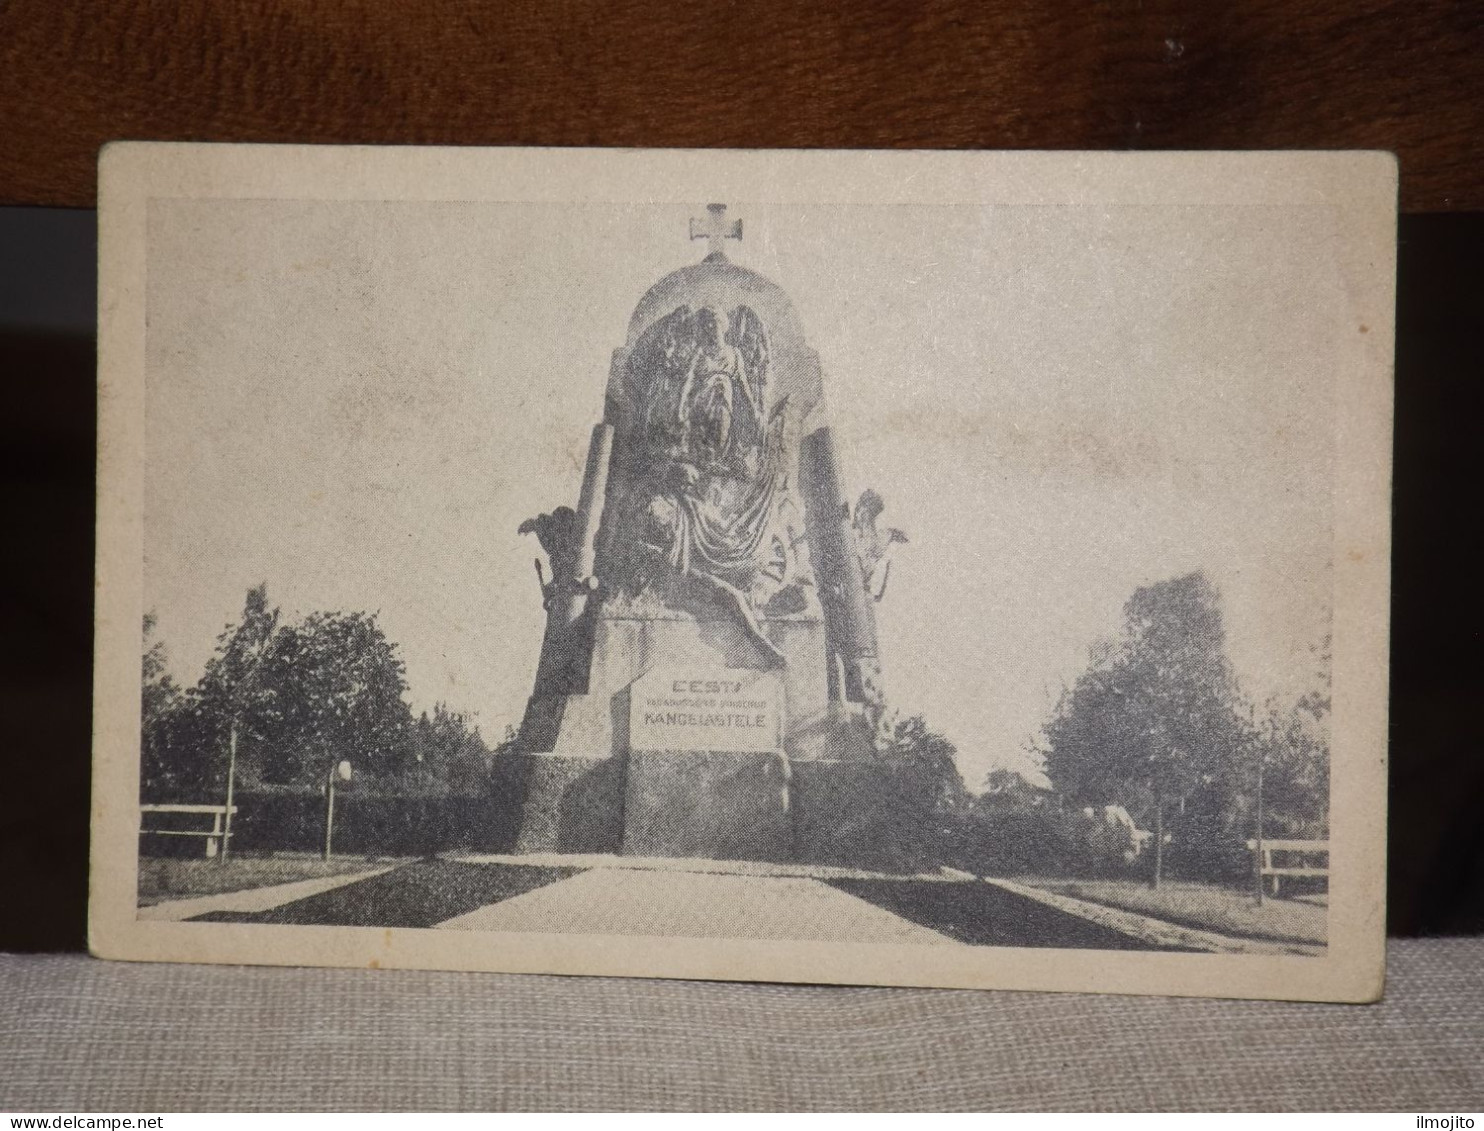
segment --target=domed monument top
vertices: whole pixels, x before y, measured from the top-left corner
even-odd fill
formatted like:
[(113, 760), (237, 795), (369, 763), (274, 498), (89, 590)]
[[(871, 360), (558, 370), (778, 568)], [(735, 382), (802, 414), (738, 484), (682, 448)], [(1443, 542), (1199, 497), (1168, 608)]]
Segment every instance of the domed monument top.
[(519, 739), (534, 760), (517, 844), (550, 849), (549, 818), (570, 808), (559, 773), (593, 774), (595, 760), (607, 760), (611, 806), (595, 814), (589, 847), (651, 855), (826, 858), (841, 848), (796, 831), (790, 791), (795, 765), (872, 765), (887, 717), (872, 608), (870, 535), (878, 508), (850, 511), (823, 409), (821, 371), (791, 300), (775, 282), (728, 259), (725, 242), (742, 238), (742, 222), (716, 203), (690, 225), (690, 238), (709, 241), (705, 258), (664, 275), (641, 298), (611, 363), (602, 421), (594, 427), (578, 506), (558, 508), (521, 526), (538, 535), (551, 563), (551, 581), (541, 576), (548, 629)]
[(708, 368), (751, 365), (767, 406), (760, 399), (757, 407), (770, 413), (785, 406), (791, 445), (796, 443), (805, 422), (823, 398), (818, 356), (809, 348), (798, 312), (784, 290), (765, 276), (732, 262), (725, 253), (725, 241), (742, 239), (743, 221), (727, 218), (725, 204), (710, 204), (704, 217), (690, 219), (690, 239), (707, 239), (709, 251), (701, 261), (678, 268), (656, 281), (640, 299), (629, 321), (625, 344), (615, 352), (607, 393), (609, 419), (622, 430), (640, 392), (635, 384), (647, 384), (656, 363), (655, 350), (671, 361), (680, 354), (709, 357)]
[(801, 352), (807, 349), (802, 324), (790, 299), (775, 282), (756, 272), (732, 262), (725, 253), (725, 240), (742, 240), (743, 224), (741, 219), (726, 220), (726, 204), (710, 204), (705, 217), (691, 219), (690, 238), (708, 240), (708, 253), (700, 263), (686, 265), (660, 278), (641, 298), (630, 320), (626, 346), (631, 349), (650, 326), (682, 305), (695, 309), (706, 307), (727, 311), (744, 304), (759, 316), (775, 351)]

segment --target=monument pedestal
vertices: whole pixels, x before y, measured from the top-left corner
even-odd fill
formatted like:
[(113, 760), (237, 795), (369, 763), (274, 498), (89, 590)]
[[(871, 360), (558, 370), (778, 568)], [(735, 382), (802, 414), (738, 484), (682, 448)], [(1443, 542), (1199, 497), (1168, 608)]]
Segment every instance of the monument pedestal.
[[(780, 710), (786, 702), (782, 735), (766, 747), (786, 751), (791, 758), (840, 756), (830, 752), (838, 742), (828, 694), (825, 630), (818, 616), (767, 617), (762, 622), (766, 634), (789, 661), (783, 671), (759, 672), (757, 651), (739, 625), (719, 614), (703, 618), (659, 608), (643, 615), (604, 609), (594, 617), (589, 675), (582, 690), (532, 697), (522, 730), (536, 751), (594, 757), (608, 752), (617, 757), (645, 746), (629, 732), (635, 691), (658, 668), (685, 678), (692, 672), (709, 672), (717, 679), (766, 674), (772, 686), (781, 686)], [(690, 731), (657, 748), (706, 748)], [(739, 728), (732, 728), (715, 748), (732, 750)]]
[(698, 665), (652, 668), (628, 687), (628, 760), (624, 801), (622, 852), (631, 855), (777, 860), (792, 859), (792, 833), (789, 796), (789, 759), (782, 746), (787, 717), (785, 683), (777, 672)]
[(624, 782), (623, 759), (567, 755), (506, 753), (496, 760), (492, 782), (495, 801), (495, 823), (491, 847), (496, 851), (526, 853), (618, 853), (622, 844)]
[(624, 802), (622, 849), (624, 855), (787, 861), (793, 858), (793, 832), (790, 812), (788, 759), (782, 752), (688, 751), (635, 750), (629, 757)]
[(853, 704), (829, 701), (825, 684), (823, 630), (816, 619), (765, 621), (769, 633), (792, 662), (782, 671), (727, 665), (752, 655), (739, 629), (730, 624), (675, 617), (650, 619), (598, 617), (589, 691), (532, 705), (530, 718), (549, 717), (560, 736), (551, 751), (504, 756), (497, 768), (499, 849), (518, 852), (577, 852), (832, 863), (866, 860), (895, 864), (913, 834), (897, 825), (893, 775), (873, 759), (868, 724)]

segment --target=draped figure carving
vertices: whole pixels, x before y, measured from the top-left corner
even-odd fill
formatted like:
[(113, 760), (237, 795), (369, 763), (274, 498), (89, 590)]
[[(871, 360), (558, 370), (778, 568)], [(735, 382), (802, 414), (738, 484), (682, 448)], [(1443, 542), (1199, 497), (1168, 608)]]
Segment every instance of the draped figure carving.
[(626, 377), (635, 411), (629, 436), (631, 477), (622, 519), (628, 545), (618, 577), (633, 592), (657, 582), (692, 582), (735, 610), (760, 650), (776, 663), (782, 658), (759, 626), (756, 609), (787, 580), (790, 562), (789, 540), (778, 529), (779, 500), (784, 486), (782, 431), (786, 398), (769, 405), (769, 341), (762, 321), (749, 306), (740, 305), (725, 313), (714, 308), (681, 306), (654, 323), (641, 338), (630, 357)]

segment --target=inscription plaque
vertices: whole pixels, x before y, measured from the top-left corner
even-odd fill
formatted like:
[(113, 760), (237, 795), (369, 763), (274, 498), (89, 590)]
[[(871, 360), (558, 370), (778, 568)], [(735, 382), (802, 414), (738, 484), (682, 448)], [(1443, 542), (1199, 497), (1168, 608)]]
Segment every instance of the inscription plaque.
[(632, 685), (630, 715), (630, 748), (641, 750), (683, 750), (760, 752), (781, 749), (784, 708), (783, 686), (777, 673), (742, 669), (679, 667), (650, 670)]

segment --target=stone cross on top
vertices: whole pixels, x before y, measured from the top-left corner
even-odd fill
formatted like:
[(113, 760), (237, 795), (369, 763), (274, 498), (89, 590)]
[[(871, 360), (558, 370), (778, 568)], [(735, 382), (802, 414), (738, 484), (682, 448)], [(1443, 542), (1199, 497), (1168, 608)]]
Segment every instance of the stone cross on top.
[(718, 257), (725, 258), (724, 243), (726, 239), (742, 240), (743, 230), (741, 219), (728, 221), (725, 216), (727, 208), (725, 204), (712, 203), (707, 206), (708, 215), (704, 218), (691, 218), (690, 223), (690, 238), (694, 240), (703, 238), (708, 240), (708, 253), (706, 258)]

